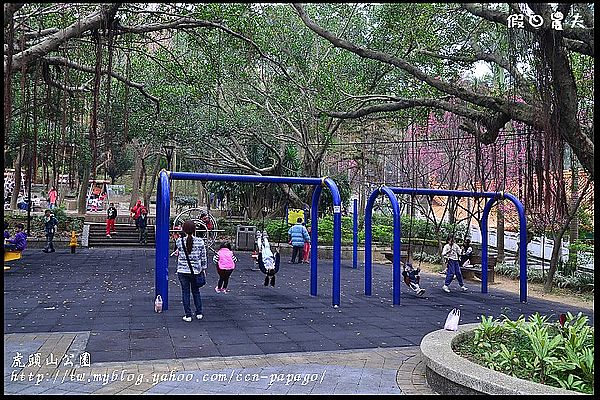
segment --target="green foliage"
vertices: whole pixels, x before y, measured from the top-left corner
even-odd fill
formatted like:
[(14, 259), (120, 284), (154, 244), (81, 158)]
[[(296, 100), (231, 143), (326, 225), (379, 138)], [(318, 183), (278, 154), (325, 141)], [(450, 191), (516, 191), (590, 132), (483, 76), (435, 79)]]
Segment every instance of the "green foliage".
[[(560, 271), (557, 270), (553, 278), (553, 285), (562, 288), (570, 288), (579, 291), (588, 291), (593, 289), (594, 279), (594, 274), (581, 271), (577, 271), (569, 275), (565, 275)], [(503, 263), (497, 265), (495, 269), (496, 273), (506, 276), (512, 279), (519, 279), (520, 275), (520, 271), (519, 267), (513, 264), (507, 264)], [(533, 283), (545, 283), (546, 278), (540, 269), (536, 269), (528, 268), (527, 273), (527, 281)]]
[[(83, 228), (85, 218), (80, 216), (73, 216), (66, 214), (64, 207), (58, 207), (53, 210), (53, 212), (58, 221), (57, 230), (57, 234), (67, 236), (74, 230), (78, 233), (81, 233)], [(30, 237), (42, 237), (45, 235), (44, 228), (44, 215), (32, 215), (30, 227)], [(8, 222), (11, 229), (12, 230), (17, 223), (23, 223), (27, 228), (27, 215), (22, 213), (16, 213), (5, 214), (5, 220)]]
[(583, 205), (578, 208), (577, 215), (579, 227), (579, 236), (583, 238), (589, 236), (587, 235), (591, 234), (593, 238), (594, 229), (593, 220), (593, 215), (589, 205)]
[[(338, 188), (340, 194), (341, 202), (343, 207), (349, 207), (349, 202), (351, 194), (351, 190), (349, 181), (347, 173), (342, 173), (330, 176), (331, 179), (334, 180)], [(330, 192), (327, 188), (323, 188), (319, 202), (319, 210), (328, 210), (329, 212), (333, 212), (333, 200)]]
[(487, 367), (519, 378), (589, 394), (594, 394), (594, 327), (589, 325), (589, 318), (580, 313), (575, 316), (568, 312), (563, 327), (559, 322), (549, 323), (549, 317), (536, 313), (525, 320), (522, 314), (515, 322), (506, 317), (501, 321), (482, 315), (481, 322), (468, 339), (458, 343), (453, 343), (453, 349), (459, 354)]
[[(437, 242), (438, 238), (445, 243), (445, 238), (450, 234), (454, 234), (455, 237), (459, 238), (464, 236), (468, 228), (464, 223), (457, 224), (441, 223), (438, 236), (435, 232), (435, 224), (427, 219), (419, 218), (412, 218), (408, 215), (401, 215), (401, 220), (402, 234), (403, 238), (411, 237), (416, 238), (416, 243), (423, 239), (428, 240), (432, 240)], [(393, 217), (383, 214), (376, 214), (374, 213), (372, 217), (373, 241), (383, 243), (389, 243), (393, 242)], [(376, 235), (376, 226), (380, 226), (377, 230)]]
[(419, 252), (415, 252), (413, 255), (413, 258), (418, 261), (430, 263), (435, 264), (441, 264), (442, 262), (442, 258), (440, 254), (429, 254), (423, 251)]

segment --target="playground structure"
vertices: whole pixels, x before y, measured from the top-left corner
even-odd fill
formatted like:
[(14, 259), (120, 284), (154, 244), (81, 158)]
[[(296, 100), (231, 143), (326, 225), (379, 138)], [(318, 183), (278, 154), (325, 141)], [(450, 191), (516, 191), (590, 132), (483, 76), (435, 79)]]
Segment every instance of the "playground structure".
[[(391, 202), (393, 213), (393, 229), (394, 233), (393, 254), (393, 305), (400, 305), (400, 282), (401, 270), (400, 266), (401, 254), (401, 225), (400, 208), (395, 194), (424, 195), (431, 195), (484, 198), (490, 199), (485, 204), (481, 221), (482, 237), (482, 254), (481, 293), (487, 293), (488, 289), (488, 218), (491, 208), (496, 201), (502, 199), (507, 199), (513, 202), (519, 212), (520, 258), (519, 262), (520, 268), (520, 301), (524, 303), (527, 299), (527, 277), (526, 222), (524, 207), (522, 203), (510, 193), (500, 192), (476, 192), (453, 190), (391, 187), (381, 186), (370, 194), (365, 210), (365, 295), (370, 296), (372, 291), (372, 212), (375, 201), (380, 194), (385, 194)], [(354, 247), (356, 248), (358, 240), (354, 239)], [(356, 221), (354, 227), (355, 232), (357, 228)]]
[[(21, 259), (22, 255), (22, 251), (16, 250), (9, 250), (5, 249), (4, 252), (4, 261), (5, 265), (8, 262)], [(10, 266), (4, 265), (4, 271), (10, 270)]]
[(109, 193), (108, 186), (111, 182), (110, 180), (89, 180), (89, 185), (88, 192), (86, 196), (86, 210), (91, 211), (94, 205), (94, 201), (97, 201), (97, 211), (103, 211), (107, 209), (106, 205), (110, 203)]
[(266, 176), (180, 172), (162, 170), (159, 174), (157, 189), (156, 239), (155, 298), (159, 294), (163, 300), (163, 311), (168, 310), (168, 266), (169, 248), (170, 180), (218, 181), (233, 182), (274, 183), (299, 184), (316, 186), (312, 196), (311, 217), (311, 264), (310, 295), (317, 296), (318, 230), (318, 211), (319, 201), (323, 186), (327, 186), (331, 192), (334, 212), (333, 241), (332, 303), (333, 307), (339, 307), (340, 301), (340, 273), (341, 251), (341, 197), (337, 186), (331, 178)]
[(192, 220), (197, 225), (196, 234), (200, 237), (204, 239), (206, 246), (212, 248), (212, 247), (216, 240), (218, 232), (222, 232), (224, 230), (219, 230), (217, 226), (217, 222), (213, 215), (207, 210), (195, 207), (182, 211), (174, 218), (171, 230), (171, 232), (177, 232), (181, 230), (181, 227), (186, 220)]

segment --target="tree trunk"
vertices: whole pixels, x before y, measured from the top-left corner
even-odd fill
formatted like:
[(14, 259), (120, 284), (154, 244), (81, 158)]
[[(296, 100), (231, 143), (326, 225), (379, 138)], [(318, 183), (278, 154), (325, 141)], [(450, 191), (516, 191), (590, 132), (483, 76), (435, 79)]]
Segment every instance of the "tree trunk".
[(78, 199), (77, 206), (78, 214), (83, 215), (87, 212), (87, 193), (89, 186), (89, 180), (91, 168), (91, 165), (87, 164), (83, 166), (83, 177), (79, 189)]
[(553, 286), (553, 278), (557, 269), (561, 252), (562, 239), (567, 229), (568, 225), (567, 225), (553, 236), (554, 243), (550, 263), (550, 265), (544, 286), (544, 292), (549, 294), (552, 290)]
[(142, 175), (141, 180), (142, 194), (142, 201), (144, 206), (148, 208), (147, 197), (147, 177), (148, 177), (145, 159), (142, 159)]
[(199, 207), (202, 203), (207, 209), (211, 207), (209, 207), (208, 203), (210, 200), (210, 196), (207, 196), (201, 181), (196, 181), (196, 188), (198, 200), (198, 203)]
[(23, 154), (23, 148), (21, 145), (18, 149), (17, 157), (14, 163), (15, 172), (14, 176), (15, 184), (11, 198), (10, 206), (11, 210), (17, 210), (17, 200), (21, 189), (22, 179), (21, 173), (21, 169)]
[(568, 230), (572, 220), (576, 214), (582, 200), (590, 185), (591, 180), (588, 180), (585, 186), (577, 196), (577, 200), (568, 211), (567, 218), (557, 233), (553, 235), (554, 239), (554, 243), (550, 265), (550, 266), (544, 287), (544, 292), (548, 293), (552, 291), (552, 286), (553, 278), (557, 268), (560, 255), (561, 256), (560, 251), (562, 243), (562, 239), (567, 230)]
[(135, 152), (136, 154), (134, 167), (134, 171), (132, 179), (132, 189), (130, 203), (129, 208), (131, 209), (135, 204), (139, 198), (140, 180), (141, 175), (142, 171), (142, 162), (141, 158), (138, 153), (137, 148)]
[(154, 165), (152, 170), (152, 174), (151, 183), (148, 191), (144, 199), (144, 203), (148, 205), (148, 208), (150, 203), (150, 198), (151, 198), (155, 188), (156, 188), (156, 181), (160, 167), (161, 156), (157, 153)]
[[(571, 199), (572, 205), (575, 205), (577, 201), (578, 183), (578, 167), (575, 161), (575, 157), (571, 156)], [(572, 245), (578, 240), (578, 228), (579, 222), (578, 217), (576, 212), (571, 221), (569, 232), (569, 243)], [(569, 262), (573, 263), (577, 263), (577, 250), (574, 250), (572, 246), (571, 246), (569, 252)]]
[(505, 251), (505, 235), (504, 218), (504, 214), (502, 209), (503, 201), (501, 200), (497, 207), (497, 262), (500, 263), (504, 262), (505, 254), (504, 249)]

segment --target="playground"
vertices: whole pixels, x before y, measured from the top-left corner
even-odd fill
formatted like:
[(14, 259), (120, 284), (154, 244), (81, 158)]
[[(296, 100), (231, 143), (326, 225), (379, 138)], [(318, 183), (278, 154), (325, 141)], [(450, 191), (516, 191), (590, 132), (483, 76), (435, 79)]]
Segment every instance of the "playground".
[[(176, 277), (174, 259), (169, 264), (170, 310), (159, 314), (154, 312), (152, 279), (154, 274), (155, 251), (143, 249), (108, 248), (83, 250), (74, 255), (57, 252), (48, 257), (42, 253), (33, 253), (18, 261), (5, 274), (4, 333), (91, 332), (85, 348), (91, 354), (92, 362), (143, 360), (298, 352), (417, 346), (425, 334), (441, 328), (449, 311), (458, 305), (461, 309), (461, 323), (477, 323), (481, 314), (497, 316), (504, 314), (512, 318), (537, 312), (546, 314), (581, 311), (593, 320), (593, 311), (531, 298), (525, 303), (519, 303), (519, 295), (494, 288), (486, 294), (479, 293), (473, 283), (465, 294), (454, 289), (450, 294), (442, 292), (443, 277), (423, 272), (422, 285), (428, 291), (424, 297), (418, 297), (402, 286), (402, 305), (393, 306), (392, 271), (389, 265), (373, 264), (373, 296), (364, 296), (364, 270), (353, 269), (350, 262), (343, 262), (341, 268), (341, 307), (331, 308), (331, 260), (319, 260), (319, 295), (310, 296), (310, 271), (307, 265), (282, 262), (275, 287), (263, 286), (264, 275), (255, 269), (250, 251), (238, 253), (239, 264), (231, 278), (230, 293), (223, 294), (213, 291), (218, 277), (213, 266), (207, 272), (207, 285), (201, 289), (205, 319), (188, 324), (182, 322), (181, 292)], [(22, 283), (27, 280), (29, 290), (24, 290)]]
[[(445, 320), (459, 314), (464, 331), (495, 328), (484, 316), (529, 329), (547, 329), (538, 312), (553, 321), (552, 336), (582, 346), (576, 349), (551, 340), (564, 358), (549, 364), (535, 350), (540, 343), (508, 349), (492, 335), (473, 342), (464, 359), (481, 349), (481, 368), (508, 366), (513, 377), (593, 394), (594, 227), (594, 3), (292, 3), (9, 3), (5, 4), (4, 283), (5, 371), (5, 392), (12, 394), (135, 393), (386, 394), (465, 394), (459, 380), (438, 373), (425, 352), (427, 337), (459, 332)], [(231, 366), (266, 368), (247, 374), (279, 377), (278, 364), (293, 365), (295, 385), (267, 386), (190, 386), (180, 382), (120, 382), (78, 381), (27, 385), (25, 375), (58, 380), (58, 364), (38, 359), (55, 351), (69, 368), (69, 352), (85, 356), (101, 374), (112, 367), (148, 372), (161, 370), (214, 371)], [(587, 314), (593, 327), (570, 329), (584, 323), (571, 314)], [(324, 367), (321, 377), (305, 367), (314, 363)], [(589, 300), (591, 307), (569, 300), (569, 294)], [(193, 316), (187, 301), (190, 289), (195, 295)], [(553, 302), (551, 295), (566, 294), (565, 302)], [(519, 316), (537, 320), (522, 325)]]

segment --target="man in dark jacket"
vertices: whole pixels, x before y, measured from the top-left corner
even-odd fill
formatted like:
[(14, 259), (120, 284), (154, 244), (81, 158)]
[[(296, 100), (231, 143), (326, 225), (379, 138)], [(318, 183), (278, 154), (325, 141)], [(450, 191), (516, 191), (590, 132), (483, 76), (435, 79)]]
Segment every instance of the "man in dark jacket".
[(141, 206), (140, 215), (138, 219), (139, 233), (139, 243), (144, 245), (147, 244), (147, 225), (148, 211), (145, 206)]
[(53, 238), (56, 231), (56, 226), (58, 225), (58, 221), (54, 215), (50, 210), (46, 210), (45, 213), (44, 225), (47, 242), (47, 244), (43, 251), (43, 252), (47, 253), (51, 252), (55, 252), (53, 244)]

